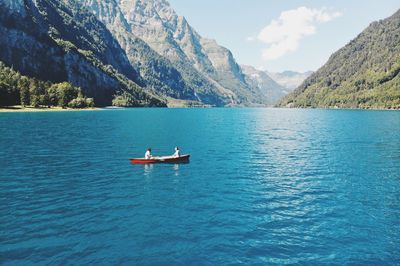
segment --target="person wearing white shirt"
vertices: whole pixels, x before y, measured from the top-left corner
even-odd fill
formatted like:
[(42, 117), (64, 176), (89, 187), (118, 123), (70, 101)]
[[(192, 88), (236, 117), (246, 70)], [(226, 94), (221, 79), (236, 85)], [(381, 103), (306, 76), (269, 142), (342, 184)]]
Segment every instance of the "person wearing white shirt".
[(180, 151), (179, 147), (175, 147), (175, 153), (174, 151), (173, 157), (180, 157)]
[(145, 159), (151, 159), (152, 155), (151, 154), (151, 148), (148, 148), (145, 154)]

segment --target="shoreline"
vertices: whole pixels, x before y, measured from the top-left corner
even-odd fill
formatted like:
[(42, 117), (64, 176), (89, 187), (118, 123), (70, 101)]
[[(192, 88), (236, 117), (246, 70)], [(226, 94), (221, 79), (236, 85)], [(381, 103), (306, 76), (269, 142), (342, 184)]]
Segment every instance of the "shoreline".
[(369, 111), (367, 110), (374, 111), (400, 111), (400, 108), (391, 108), (393, 109), (387, 108), (357, 108), (345, 107), (341, 108), (337, 107), (274, 107), (272, 108), (279, 109), (292, 109), (314, 110), (312, 109), (317, 110), (362, 110)]
[[(49, 112), (60, 112), (83, 111), (90, 111), (113, 110), (124, 110), (131, 109), (152, 108), (150, 107), (101, 107), (81, 108), (77, 108), (47, 107), (42, 107), (36, 108), (32, 107), (11, 106), (7, 107), (0, 107), (0, 113), (10, 113)], [(184, 106), (171, 106), (163, 108), (170, 109), (193, 109), (200, 108), (198, 109), (211, 108), (225, 108), (232, 109), (239, 108), (237, 109), (248, 108), (252, 108), (259, 109), (257, 108), (276, 109), (284, 109), (288, 110), (292, 109), (297, 110), (333, 110), (348, 110), (381, 111), (400, 111), (400, 109), (374, 108), (327, 108), (319, 107), (315, 108), (309, 107), (310, 108), (290, 107), (271, 107), (251, 106), (247, 107), (241, 106), (234, 107), (230, 106), (220, 107), (210, 107), (190, 106), (192, 107)], [(161, 107), (155, 107), (156, 109)]]
[(91, 108), (71, 108), (53, 107), (47, 108), (49, 107), (41, 107), (37, 108), (31, 107), (13, 106), (9, 106), (7, 107), (0, 107), (0, 113), (13, 113), (40, 112), (57, 112), (84, 111), (89, 111), (102, 110), (99, 108), (95, 108), (97, 107)]

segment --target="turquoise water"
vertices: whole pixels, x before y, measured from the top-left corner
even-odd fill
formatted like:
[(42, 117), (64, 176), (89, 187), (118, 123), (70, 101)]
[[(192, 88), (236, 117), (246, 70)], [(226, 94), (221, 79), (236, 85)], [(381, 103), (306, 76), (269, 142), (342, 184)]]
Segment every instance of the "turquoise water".
[[(0, 113), (0, 264), (10, 265), (33, 264), (167, 265), (274, 264), (355, 264), (392, 265), (400, 262), (400, 112), (390, 111), (253, 109), (133, 109), (121, 110), (42, 113)], [(191, 163), (183, 165), (131, 165), (127, 158), (143, 156), (147, 147), (151, 147), (155, 155), (173, 154), (174, 145), (179, 145), (184, 153), (191, 153)]]

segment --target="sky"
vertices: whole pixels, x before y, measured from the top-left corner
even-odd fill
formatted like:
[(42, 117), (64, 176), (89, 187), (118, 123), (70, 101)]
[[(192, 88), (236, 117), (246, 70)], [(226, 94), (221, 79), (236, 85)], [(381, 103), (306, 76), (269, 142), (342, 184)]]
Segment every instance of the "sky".
[(395, 13), (400, 7), (400, 2), (396, 0), (365, 1), (355, 0), (319, 1), (293, 0), (168, 0), (179, 15), (185, 16), (188, 21), (197, 32), (204, 37), (215, 39), (219, 44), (231, 50), (235, 58), (239, 64), (251, 65), (259, 69), (275, 72), (289, 70), (302, 72), (316, 70), (326, 62), (331, 54), (345, 45), (353, 39), (373, 21), (383, 19)]

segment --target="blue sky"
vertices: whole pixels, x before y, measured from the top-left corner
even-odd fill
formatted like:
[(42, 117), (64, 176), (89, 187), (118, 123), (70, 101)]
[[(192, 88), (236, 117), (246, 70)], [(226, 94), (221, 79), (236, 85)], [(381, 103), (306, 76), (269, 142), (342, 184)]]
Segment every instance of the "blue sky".
[(316, 70), (326, 62), (331, 54), (346, 44), (355, 37), (373, 21), (385, 18), (391, 15), (400, 8), (400, 2), (396, 0), (364, 1), (355, 0), (351, 1), (332, 1), (256, 0), (168, 0), (179, 15), (185, 16), (189, 22), (202, 36), (215, 39), (220, 44), (230, 49), (240, 64), (246, 64), (270, 71), (279, 71), (288, 70), (301, 71)]

